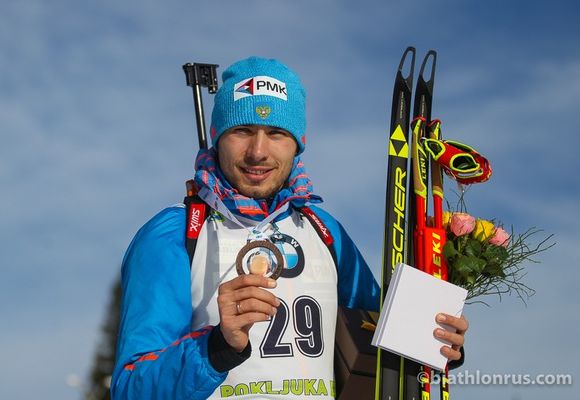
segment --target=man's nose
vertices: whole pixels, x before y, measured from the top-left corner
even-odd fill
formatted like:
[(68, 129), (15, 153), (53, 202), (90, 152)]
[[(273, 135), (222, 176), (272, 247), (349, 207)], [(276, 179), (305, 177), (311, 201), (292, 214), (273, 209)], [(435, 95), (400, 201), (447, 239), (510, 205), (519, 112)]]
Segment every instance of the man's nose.
[(267, 135), (265, 131), (260, 129), (253, 135), (251, 139), (247, 150), (246, 155), (250, 160), (255, 161), (262, 161), (268, 157), (268, 139)]

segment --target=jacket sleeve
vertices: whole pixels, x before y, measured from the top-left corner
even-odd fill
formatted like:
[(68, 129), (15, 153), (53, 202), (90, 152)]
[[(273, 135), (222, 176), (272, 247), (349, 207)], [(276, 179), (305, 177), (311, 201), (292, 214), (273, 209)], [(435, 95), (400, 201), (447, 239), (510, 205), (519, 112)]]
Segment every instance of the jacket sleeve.
[(356, 246), (341, 224), (337, 221), (329, 214), (320, 208), (315, 206), (309, 206), (323, 222), (330, 231), (334, 241), (333, 245), (336, 255), (338, 279), (338, 298), (339, 304), (348, 308), (355, 308), (373, 311), (378, 311), (380, 299), (380, 288), (375, 279), (369, 267)]
[(192, 319), (191, 290), (189, 260), (184, 243), (185, 209), (173, 206), (162, 211), (141, 228), (130, 245), (124, 257), (122, 269), (122, 293), (121, 316), (117, 348), (117, 357), (111, 385), (111, 398), (116, 400), (127, 399), (206, 399), (225, 379), (227, 372), (220, 373), (213, 368), (208, 355), (208, 341), (213, 327), (207, 327), (191, 333), (190, 328)]

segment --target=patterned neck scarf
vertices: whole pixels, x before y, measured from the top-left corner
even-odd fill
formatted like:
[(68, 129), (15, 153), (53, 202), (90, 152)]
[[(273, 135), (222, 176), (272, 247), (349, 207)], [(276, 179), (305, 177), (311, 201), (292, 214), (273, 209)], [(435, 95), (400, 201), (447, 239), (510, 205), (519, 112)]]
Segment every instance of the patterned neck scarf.
[(293, 166), (287, 182), (274, 196), (271, 202), (261, 199), (256, 199), (244, 196), (231, 186), (223, 174), (217, 162), (217, 152), (213, 147), (209, 149), (201, 149), (198, 154), (195, 165), (196, 172), (194, 179), (199, 188), (206, 187), (216, 193), (228, 208), (234, 213), (250, 219), (260, 221), (288, 202), (296, 208), (304, 206), (307, 202), (314, 203), (322, 203), (322, 198), (312, 193), (312, 183), (306, 173), (303, 164), (299, 156), (294, 158)]

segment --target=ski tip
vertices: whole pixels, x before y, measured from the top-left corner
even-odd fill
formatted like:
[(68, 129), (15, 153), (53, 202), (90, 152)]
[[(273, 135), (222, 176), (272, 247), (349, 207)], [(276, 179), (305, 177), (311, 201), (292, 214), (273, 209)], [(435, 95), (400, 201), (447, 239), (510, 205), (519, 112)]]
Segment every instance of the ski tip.
[[(430, 49), (426, 54), (421, 65), (419, 76), (426, 82), (432, 82), (434, 79), (435, 71), (437, 56), (437, 51)], [(425, 72), (430, 64), (430, 71), (428, 80), (425, 77)]]
[(404, 76), (405, 65), (409, 63), (409, 68), (405, 78), (404, 79), (406, 80), (413, 77), (414, 71), (415, 59), (416, 53), (416, 49), (411, 46), (407, 47), (402, 56), (400, 62), (398, 69), (398, 73)]

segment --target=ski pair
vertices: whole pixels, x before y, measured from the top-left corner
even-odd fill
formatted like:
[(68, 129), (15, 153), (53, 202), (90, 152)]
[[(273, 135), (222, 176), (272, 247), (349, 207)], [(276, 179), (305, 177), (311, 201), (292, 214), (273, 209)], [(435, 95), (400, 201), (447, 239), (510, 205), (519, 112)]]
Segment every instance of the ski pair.
[[(383, 300), (395, 266), (400, 262), (415, 266), (426, 272), (446, 280), (447, 274), (442, 249), (445, 242), (442, 205), (443, 197), (443, 182), (441, 169), (436, 163), (432, 163), (432, 190), (434, 202), (434, 227), (427, 226), (427, 211), (429, 159), (421, 143), (429, 127), (429, 138), (440, 139), (440, 121), (431, 121), (431, 113), (437, 53), (431, 49), (422, 61), (414, 97), (413, 118), (413, 132), (410, 151), (409, 144), (410, 109), (416, 52), (415, 48), (408, 47), (401, 58), (394, 84), (388, 151), (385, 221), (381, 294)], [(430, 400), (430, 369), (379, 348), (377, 356), (377, 366), (375, 400)], [(441, 383), (441, 400), (449, 399), (447, 372)], [(415, 196), (409, 196), (411, 181)]]

